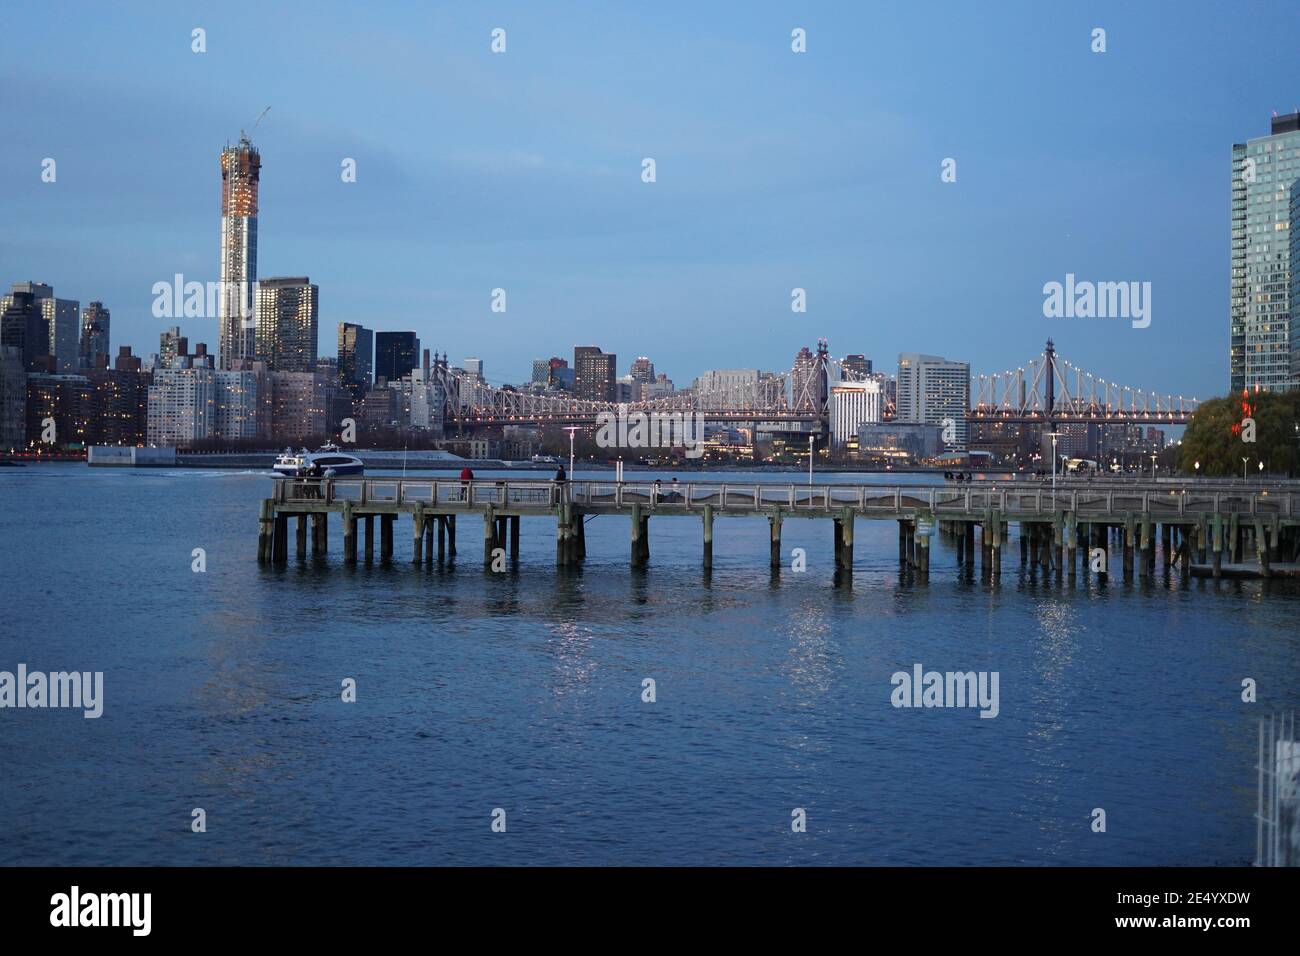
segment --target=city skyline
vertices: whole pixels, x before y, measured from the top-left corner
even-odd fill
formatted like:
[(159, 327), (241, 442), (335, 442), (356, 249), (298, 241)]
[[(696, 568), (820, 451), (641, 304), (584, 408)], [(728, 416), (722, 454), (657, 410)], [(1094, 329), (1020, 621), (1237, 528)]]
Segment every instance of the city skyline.
[[(1287, 32), (1202, 5), (1178, 6), (1179, 18), (1113, 7), (1061, 19), (1027, 6), (953, 12), (927, 71), (887, 39), (913, 36), (925, 11), (837, 14), (834, 23), (767, 5), (734, 30), (719, 13), (694, 14), (683, 38), (679, 17), (601, 10), (579, 39), (566, 38), (565, 17), (509, 6), (488, 14), (451, 11), (394, 35), (367, 21), (346, 78), (323, 77), (314, 63), (363, 25), (347, 12), (312, 18), (300, 43), (286, 47), (274, 24), (254, 36), (233, 27), (240, 12), (204, 14), (207, 52), (190, 52), (191, 15), (167, 11), (129, 37), (92, 10), (79, 23), (33, 24), (35, 32), (98, 30), (110, 41), (54, 74), (22, 51), (3, 69), (34, 107), (2, 160), (19, 229), (0, 244), (12, 281), (29, 278), (113, 310), (114, 339), (140, 348), (159, 331), (149, 309), (151, 284), (177, 273), (215, 280), (213, 155), (272, 105), (254, 140), (262, 151), (260, 272), (311, 275), (323, 292), (321, 323), (410, 330), (449, 355), (485, 354), (484, 331), (500, 349), (489, 357), (496, 381), (525, 382), (532, 359), (592, 340), (616, 355), (649, 353), (680, 382), (719, 364), (709, 344), (729, 341), (728, 366), (757, 366), (821, 336), (877, 358), (914, 350), (958, 356), (978, 374), (1017, 365), (1050, 333), (1079, 362), (1158, 391), (1205, 396), (1227, 392), (1229, 202), (1224, 187), (1234, 143), (1266, 134), (1270, 113), (1288, 111), (1300, 94), (1295, 66), (1269, 51)], [(1149, 329), (1041, 316), (1041, 284), (1069, 273), (1154, 283), (1156, 316)], [(182, 79), (194, 93), (181, 137), (149, 120), (178, 112), (153, 81), (148, 95), (105, 50), (116, 43), (129, 51), (146, 44), (157, 79)], [(456, 149), (396, 118), (401, 114), (438, 116), (456, 132)], [(640, 53), (593, 95), (582, 79), (632, 49)], [(549, 132), (515, 102), (524, 89), (564, 122)], [(96, 71), (89, 104), (70, 102), (77, 74)], [(382, 74), (389, 102), (375, 111), (371, 91), (368, 69)], [(684, 94), (693, 87), (728, 99), (728, 114)], [(489, 30), (501, 24), (510, 32), (507, 53), (490, 53)], [(1088, 49), (1094, 20), (1109, 31), (1104, 55)], [(808, 53), (789, 52), (791, 26), (808, 30)], [(1047, 108), (1087, 93), (1092, 113)], [(808, 313), (790, 313), (793, 287), (807, 289)], [(41, 158), (59, 160), (57, 182), (40, 181)], [(187, 333), (218, 348), (215, 322)], [(51, 117), (73, 118), (82, 136), (71, 141)], [(507, 312), (490, 311), (492, 288), (508, 290)], [(956, 158), (957, 182), (940, 182), (943, 159)], [(93, 101), (117, 93), (108, 125)], [(641, 182), (644, 157), (657, 159), (656, 182)], [(143, 176), (133, 158), (143, 150), (158, 158)], [(356, 182), (341, 181), (340, 162), (355, 160)], [(727, 72), (709, 45), (728, 43)], [(92, 242), (111, 227), (121, 242)], [(689, 139), (713, 125), (726, 135)], [(1215, 82), (1230, 63), (1234, 83)]]

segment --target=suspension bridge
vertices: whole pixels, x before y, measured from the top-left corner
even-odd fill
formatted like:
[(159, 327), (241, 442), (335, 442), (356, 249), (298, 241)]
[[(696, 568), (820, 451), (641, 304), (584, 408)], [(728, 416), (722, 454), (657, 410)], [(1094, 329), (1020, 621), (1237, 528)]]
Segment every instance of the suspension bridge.
[[(700, 393), (686, 391), (647, 400), (624, 403), (592, 400), (549, 391), (490, 386), (472, 374), (448, 368), (444, 360), (429, 370), (446, 430), (462, 432), (502, 425), (549, 426), (594, 426), (602, 414), (633, 414), (697, 415), (712, 424), (766, 423), (791, 425), (791, 430), (826, 431), (832, 387), (843, 381), (823, 339), (807, 361), (786, 373), (767, 373), (756, 380)], [(1197, 398), (1158, 394), (1152, 391), (1109, 381), (1058, 356), (1050, 338), (1042, 354), (1015, 369), (973, 377), (968, 421), (1019, 424), (1087, 423), (1185, 425), (1198, 406)], [(884, 403), (887, 416), (893, 403)]]

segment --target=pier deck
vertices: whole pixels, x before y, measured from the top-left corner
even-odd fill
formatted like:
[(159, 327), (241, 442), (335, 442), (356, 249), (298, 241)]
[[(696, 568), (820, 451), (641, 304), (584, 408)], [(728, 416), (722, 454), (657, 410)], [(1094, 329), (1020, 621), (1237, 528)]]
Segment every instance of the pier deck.
[(1206, 565), (1212, 577), (1252, 556), (1259, 576), (1269, 576), (1271, 564), (1292, 563), (1300, 556), (1300, 485), (1285, 483), (1168, 482), (1062, 482), (1055, 491), (1038, 481), (928, 485), (815, 484), (717, 481), (661, 482), (641, 481), (503, 479), (341, 478), (317, 480), (277, 479), (273, 496), (262, 503), (259, 560), (276, 563), (287, 561), (290, 518), (296, 520), (297, 554), (306, 556), (309, 520), (313, 555), (327, 551), (329, 514), (342, 516), (345, 561), (358, 559), (358, 522), (364, 522), (366, 557), (373, 557), (374, 519), (381, 521), (381, 559), (391, 560), (393, 524), (400, 515), (412, 518), (413, 562), (432, 561), (436, 534), (438, 560), (455, 555), (457, 519), (477, 514), (483, 518), (483, 563), (499, 570), (504, 557), (518, 558), (521, 517), (554, 516), (558, 566), (574, 565), (585, 558), (584, 516), (621, 515), (630, 519), (632, 565), (641, 566), (649, 560), (649, 522), (652, 517), (694, 517), (702, 522), (703, 566), (712, 565), (713, 521), (727, 517), (766, 517), (771, 529), (770, 562), (775, 567), (781, 563), (781, 525), (787, 519), (831, 519), (837, 568), (851, 568), (855, 520), (892, 520), (899, 524), (899, 560), (923, 579), (928, 575), (930, 542), (934, 533), (956, 536), (959, 563), (975, 563), (975, 532), (980, 531), (980, 569), (996, 577), (1012, 523), (1018, 525), (1022, 561), (1075, 575), (1081, 550), (1085, 573), (1100, 553), (1107, 574), (1112, 550), (1122, 557), (1124, 576), (1147, 575), (1159, 553), (1166, 566)]

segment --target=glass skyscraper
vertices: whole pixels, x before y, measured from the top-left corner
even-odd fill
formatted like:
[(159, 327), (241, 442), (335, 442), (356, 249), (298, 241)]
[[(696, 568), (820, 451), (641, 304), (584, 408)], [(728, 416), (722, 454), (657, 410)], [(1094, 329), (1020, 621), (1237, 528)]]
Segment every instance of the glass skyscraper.
[(1300, 380), (1300, 338), (1296, 327), (1299, 316), (1293, 306), (1291, 216), (1293, 184), (1300, 178), (1300, 113), (1273, 117), (1270, 135), (1233, 145), (1231, 174), (1230, 347), (1230, 386), (1233, 393), (1245, 390), (1283, 390), (1296, 387)]

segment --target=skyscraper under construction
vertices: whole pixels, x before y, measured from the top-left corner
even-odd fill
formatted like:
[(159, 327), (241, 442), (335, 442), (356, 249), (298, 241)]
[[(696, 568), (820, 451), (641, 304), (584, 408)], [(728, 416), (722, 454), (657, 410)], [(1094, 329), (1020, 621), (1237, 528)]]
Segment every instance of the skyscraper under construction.
[(256, 354), (256, 325), (254, 309), (254, 287), (257, 276), (257, 227), (260, 154), (244, 134), (237, 146), (226, 146), (220, 154), (222, 181), (221, 216), (221, 249), (219, 315), (219, 368), (227, 370), (241, 370)]

